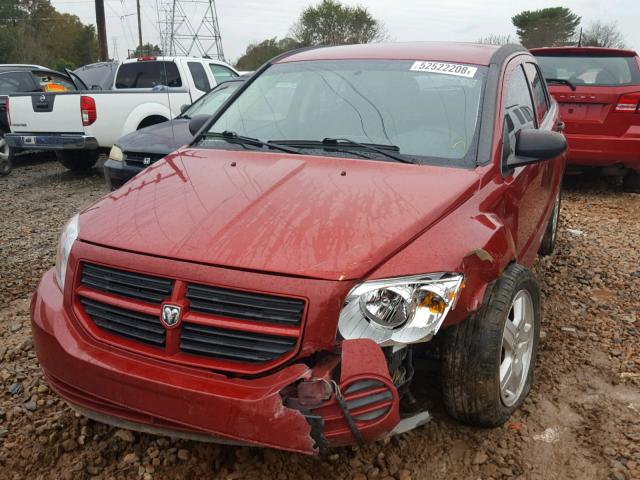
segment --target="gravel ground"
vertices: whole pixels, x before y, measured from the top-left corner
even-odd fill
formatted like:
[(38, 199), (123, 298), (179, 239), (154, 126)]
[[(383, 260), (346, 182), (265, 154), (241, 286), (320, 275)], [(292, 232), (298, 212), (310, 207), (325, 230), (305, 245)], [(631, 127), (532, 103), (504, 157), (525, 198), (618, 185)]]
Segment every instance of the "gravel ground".
[(237, 448), (181, 441), (113, 429), (78, 416), (51, 392), (42, 378), (30, 338), (28, 304), (41, 274), (53, 265), (57, 239), (63, 223), (80, 208), (106, 192), (99, 168), (85, 175), (72, 174), (42, 155), (21, 156), (12, 175), (0, 179), (0, 257), (3, 263), (0, 272), (0, 474), (1, 479), (128, 479), (132, 478), (211, 479), (267, 478), (288, 479), (334, 478), (363, 480), (424, 478), (435, 479), (640, 479), (640, 195), (622, 194), (620, 186), (611, 180), (583, 177), (566, 180), (557, 250), (554, 256), (538, 261), (535, 268), (544, 292), (543, 328), (534, 389), (522, 409), (502, 428), (487, 430), (467, 428), (447, 418), (438, 402), (434, 401), (434, 421), (417, 431), (362, 447), (337, 449), (326, 456), (315, 458), (256, 448)]

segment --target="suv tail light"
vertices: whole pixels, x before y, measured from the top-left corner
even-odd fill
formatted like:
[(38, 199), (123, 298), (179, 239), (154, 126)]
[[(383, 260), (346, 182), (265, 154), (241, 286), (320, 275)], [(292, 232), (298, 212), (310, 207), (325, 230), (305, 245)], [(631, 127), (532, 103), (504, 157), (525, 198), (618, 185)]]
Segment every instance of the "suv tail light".
[(86, 126), (93, 124), (97, 118), (97, 114), (95, 101), (92, 97), (86, 96), (81, 96), (80, 101), (82, 121), (83, 125)]
[(157, 58), (158, 57), (146, 55), (148, 56), (143, 56), (137, 57), (137, 61), (155, 61)]
[(640, 103), (640, 92), (632, 92), (634, 93), (625, 94), (620, 97), (616, 106), (615, 111), (620, 112), (634, 113), (639, 111)]

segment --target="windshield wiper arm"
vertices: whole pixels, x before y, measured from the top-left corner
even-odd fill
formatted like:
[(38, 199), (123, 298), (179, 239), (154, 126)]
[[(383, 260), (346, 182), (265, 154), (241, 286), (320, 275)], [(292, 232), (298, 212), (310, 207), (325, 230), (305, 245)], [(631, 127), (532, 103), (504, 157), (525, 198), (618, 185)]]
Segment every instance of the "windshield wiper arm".
[(563, 84), (568, 86), (574, 91), (576, 90), (576, 86), (571, 82), (569, 80), (556, 78), (546, 78), (547, 83), (552, 83)]
[(375, 152), (392, 159), (403, 163), (414, 164), (416, 163), (409, 159), (390, 153), (386, 150), (391, 150), (398, 153), (400, 148), (394, 145), (374, 144), (361, 143), (345, 138), (324, 138), (321, 143), (326, 146), (354, 146), (371, 151)]
[(229, 131), (225, 131), (221, 132), (208, 132), (203, 134), (204, 138), (210, 137), (221, 138), (231, 143), (235, 143), (244, 145), (248, 145), (271, 148), (293, 154), (301, 154), (299, 150), (280, 145), (276, 143), (269, 142), (265, 142), (256, 138), (238, 135), (237, 132)]

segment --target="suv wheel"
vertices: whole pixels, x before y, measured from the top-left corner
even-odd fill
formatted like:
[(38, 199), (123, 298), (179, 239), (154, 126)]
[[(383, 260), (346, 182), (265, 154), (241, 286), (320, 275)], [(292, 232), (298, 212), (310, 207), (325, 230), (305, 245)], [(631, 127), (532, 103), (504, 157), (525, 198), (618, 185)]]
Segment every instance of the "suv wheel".
[(623, 178), (623, 191), (627, 192), (636, 193), (640, 193), (640, 171), (630, 170)]
[(502, 425), (523, 402), (531, 389), (540, 327), (540, 290), (536, 279), (530, 271), (518, 264), (511, 264), (487, 292), (483, 306), (475, 315), (445, 332), (442, 367), (442, 382), (445, 407), (451, 416), (465, 423), (476, 426), (493, 427)]
[(561, 202), (561, 193), (559, 190), (554, 203), (553, 210), (540, 246), (539, 251), (540, 254), (546, 256), (550, 255), (554, 252), (557, 233), (557, 228), (559, 219)]
[(9, 146), (9, 145), (4, 138), (4, 135), (0, 133), (0, 176), (5, 176), (9, 174), (12, 169), (12, 164), (14, 152), (13, 148)]
[(97, 163), (100, 153), (98, 150), (72, 150), (68, 151), (56, 151), (56, 158), (66, 168), (73, 171), (84, 171), (90, 169)]

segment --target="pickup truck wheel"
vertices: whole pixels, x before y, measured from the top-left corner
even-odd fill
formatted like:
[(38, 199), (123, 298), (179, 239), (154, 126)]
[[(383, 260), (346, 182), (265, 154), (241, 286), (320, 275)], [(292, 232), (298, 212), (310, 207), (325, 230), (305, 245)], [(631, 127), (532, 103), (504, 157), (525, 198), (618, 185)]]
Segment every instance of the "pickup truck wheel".
[(640, 193), (640, 171), (630, 170), (623, 178), (623, 191), (627, 192), (636, 193)]
[(9, 146), (5, 139), (3, 134), (0, 134), (0, 176), (5, 176), (9, 174), (12, 170), (13, 166), (12, 162), (13, 160), (14, 152), (13, 148)]
[(483, 306), (477, 313), (465, 321), (444, 331), (442, 370), (442, 386), (445, 407), (451, 416), (465, 423), (476, 426), (493, 427), (502, 425), (521, 404), (528, 394), (532, 384), (540, 326), (540, 290), (536, 279), (530, 271), (518, 264), (512, 264), (487, 292)]
[(57, 160), (66, 168), (73, 171), (84, 171), (93, 167), (97, 162), (100, 155), (98, 151), (90, 150), (75, 150), (73, 151), (56, 151)]
[(559, 219), (561, 202), (561, 192), (559, 191), (555, 200), (553, 210), (540, 246), (539, 249), (539, 254), (546, 256), (551, 255), (555, 248), (557, 229)]

